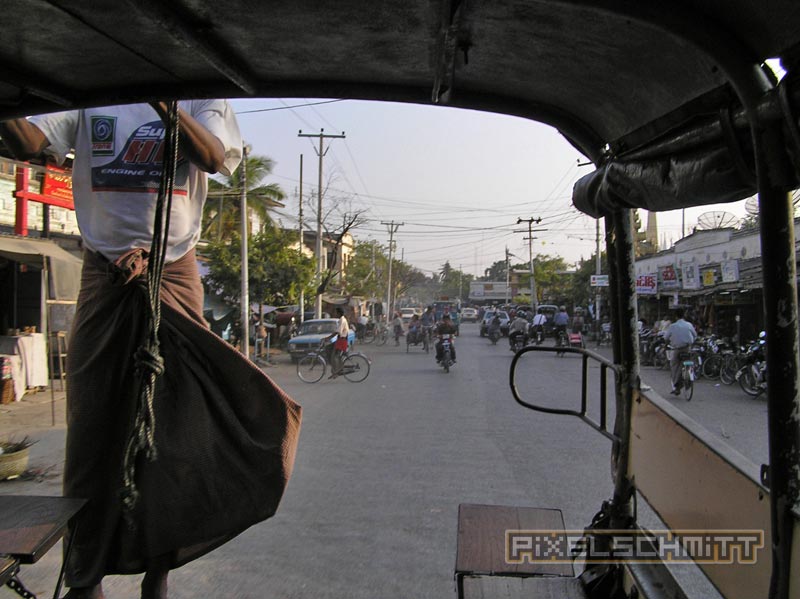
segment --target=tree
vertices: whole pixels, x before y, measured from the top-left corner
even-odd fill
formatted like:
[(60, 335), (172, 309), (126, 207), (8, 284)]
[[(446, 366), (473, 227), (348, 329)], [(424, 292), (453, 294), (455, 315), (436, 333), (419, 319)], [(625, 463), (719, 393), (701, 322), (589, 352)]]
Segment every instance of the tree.
[[(231, 240), (233, 233), (240, 230), (241, 214), (241, 164), (232, 174), (221, 179), (209, 178), (209, 187), (208, 198), (204, 208), (202, 237), (207, 238), (214, 238), (218, 241)], [(271, 175), (275, 164), (270, 157), (253, 155), (246, 158), (246, 182), (248, 211), (257, 216), (262, 223), (271, 223), (269, 209), (286, 198), (286, 194), (277, 183), (263, 184), (264, 179)]]
[[(302, 290), (308, 290), (314, 274), (313, 260), (300, 254), (293, 246), (298, 242), (296, 232), (271, 229), (252, 236), (248, 241), (248, 270), (249, 302), (278, 306), (296, 303)], [(239, 304), (241, 299), (241, 237), (235, 232), (229, 242), (212, 242), (207, 249), (209, 260), (209, 273), (203, 281), (228, 303)]]
[[(586, 260), (582, 260), (578, 263), (576, 271), (572, 278), (570, 294), (576, 305), (585, 306), (593, 302), (599, 290), (605, 299), (607, 293), (604, 288), (591, 287), (591, 276), (597, 274), (596, 257), (596, 253)], [(605, 252), (601, 252), (601, 273), (608, 273), (608, 269), (607, 258)]]

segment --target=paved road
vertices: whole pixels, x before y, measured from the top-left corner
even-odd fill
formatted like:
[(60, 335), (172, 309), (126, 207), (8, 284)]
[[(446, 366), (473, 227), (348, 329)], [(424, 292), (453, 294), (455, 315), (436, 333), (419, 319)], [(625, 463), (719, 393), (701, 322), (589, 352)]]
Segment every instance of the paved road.
[[(452, 597), (458, 503), (490, 503), (562, 508), (567, 528), (583, 528), (612, 491), (609, 462), (610, 442), (576, 419), (533, 413), (514, 403), (507, 388), (508, 367), (512, 356), (504, 339), (494, 347), (478, 336), (477, 325), (466, 324), (457, 342), (458, 363), (450, 374), (445, 374), (420, 348), (363, 346), (373, 360), (371, 377), (359, 385), (339, 379), (311, 385), (300, 382), (286, 356), (265, 370), (304, 406), (304, 422), (294, 475), (278, 514), (209, 555), (172, 573), (170, 598), (177, 599), (205, 597), (351, 599)], [(758, 460), (763, 442), (743, 439), (766, 410), (762, 400), (755, 402), (738, 390), (701, 382), (693, 402), (673, 401), (747, 454)], [(539, 395), (547, 401), (570, 405), (574, 397), (569, 396), (580, 359), (541, 354), (537, 359)], [(24, 577), (35, 593), (51, 594), (59, 558), (54, 550), (38, 564), (25, 570)], [(53, 463), (58, 471), (63, 429), (34, 430), (41, 439), (33, 463)], [(54, 494), (57, 482), (51, 478), (43, 482), (1, 483), (0, 494)], [(110, 577), (105, 584), (108, 599), (135, 598), (139, 577)], [(669, 389), (667, 373), (644, 369), (644, 381), (663, 394)], [(714, 596), (686, 569), (684, 575), (700, 588), (695, 596)]]

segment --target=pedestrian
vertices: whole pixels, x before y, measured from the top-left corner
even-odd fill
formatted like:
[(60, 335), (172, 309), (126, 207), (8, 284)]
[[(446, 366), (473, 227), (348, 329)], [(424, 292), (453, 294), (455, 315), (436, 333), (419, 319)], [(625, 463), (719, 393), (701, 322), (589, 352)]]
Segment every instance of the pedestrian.
[[(74, 150), (73, 190), (76, 215), (84, 247), (81, 287), (71, 332), (67, 366), (67, 434), (63, 488), (64, 496), (88, 499), (88, 504), (66, 533), (72, 548), (66, 567), (67, 599), (103, 599), (102, 578), (107, 574), (145, 573), (141, 585), (142, 599), (165, 599), (168, 571), (202, 555), (274, 512), (291, 468), (301, 410), (260, 371), (211, 332), (203, 317), (203, 292), (195, 255), (209, 173), (232, 174), (242, 159), (242, 140), (233, 110), (225, 100), (193, 100), (172, 105), (158, 102), (70, 111), (0, 122), (0, 137), (19, 159), (44, 154), (60, 163)], [(178, 153), (168, 225), (159, 290), (148, 295), (148, 267), (160, 269), (158, 257), (150, 254), (156, 232), (164, 157), (170, 157), (167, 126), (178, 118)], [(272, 433), (258, 432), (268, 412)], [(242, 480), (231, 480), (228, 473), (235, 467)], [(257, 409), (250, 409), (255, 394), (260, 395)], [(247, 413), (250, 422), (236, 420)]]
[(400, 346), (400, 337), (404, 335), (404, 330), (402, 318), (400, 312), (394, 312), (394, 318), (392, 322), (394, 336), (395, 342), (395, 346)]
[(675, 310), (675, 321), (666, 330), (663, 337), (670, 343), (672, 351), (670, 358), (672, 388), (671, 394), (676, 395), (680, 394), (682, 385), (681, 370), (682, 362), (681, 353), (689, 349), (697, 336), (694, 326), (690, 323), (684, 320), (684, 311), (679, 308)]

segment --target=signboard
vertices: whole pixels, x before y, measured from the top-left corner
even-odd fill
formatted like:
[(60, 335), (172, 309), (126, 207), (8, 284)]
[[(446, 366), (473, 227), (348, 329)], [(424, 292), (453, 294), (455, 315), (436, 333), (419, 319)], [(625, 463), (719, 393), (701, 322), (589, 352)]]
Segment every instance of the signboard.
[(590, 285), (594, 287), (609, 287), (609, 275), (590, 275)]
[(699, 268), (696, 263), (692, 263), (688, 264), (684, 264), (681, 268), (682, 272), (683, 289), (692, 290), (700, 289), (701, 287)]
[(662, 289), (676, 289), (679, 287), (679, 283), (676, 268), (671, 264), (661, 267), (660, 272), (660, 281)]
[(53, 167), (48, 167), (44, 176), (42, 192), (43, 195), (69, 202), (73, 202), (72, 185), (72, 176), (63, 169), (57, 169)]
[(639, 275), (636, 279), (636, 293), (640, 295), (649, 295), (656, 294), (657, 290), (657, 273), (649, 273), (647, 274)]
[[(477, 300), (505, 300), (508, 287), (504, 282), (478, 282), (472, 281), (470, 284), (469, 298)], [(509, 298), (513, 294), (509, 294)]]
[(714, 286), (716, 283), (716, 272), (714, 269), (710, 269), (703, 272), (702, 275), (703, 282), (703, 286)]
[(739, 271), (738, 260), (734, 259), (735, 260), (723, 261), (721, 264), (721, 268), (722, 282), (728, 283), (729, 282), (739, 282)]

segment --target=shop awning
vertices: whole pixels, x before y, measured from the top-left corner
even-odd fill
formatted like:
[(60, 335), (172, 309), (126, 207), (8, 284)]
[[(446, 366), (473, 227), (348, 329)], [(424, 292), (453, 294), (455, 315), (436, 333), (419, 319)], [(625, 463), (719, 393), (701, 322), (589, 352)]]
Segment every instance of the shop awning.
[(38, 268), (43, 268), (45, 258), (49, 258), (50, 288), (50, 299), (61, 300), (77, 300), (80, 284), (82, 261), (53, 242), (49, 240), (0, 235), (0, 256), (9, 260)]

